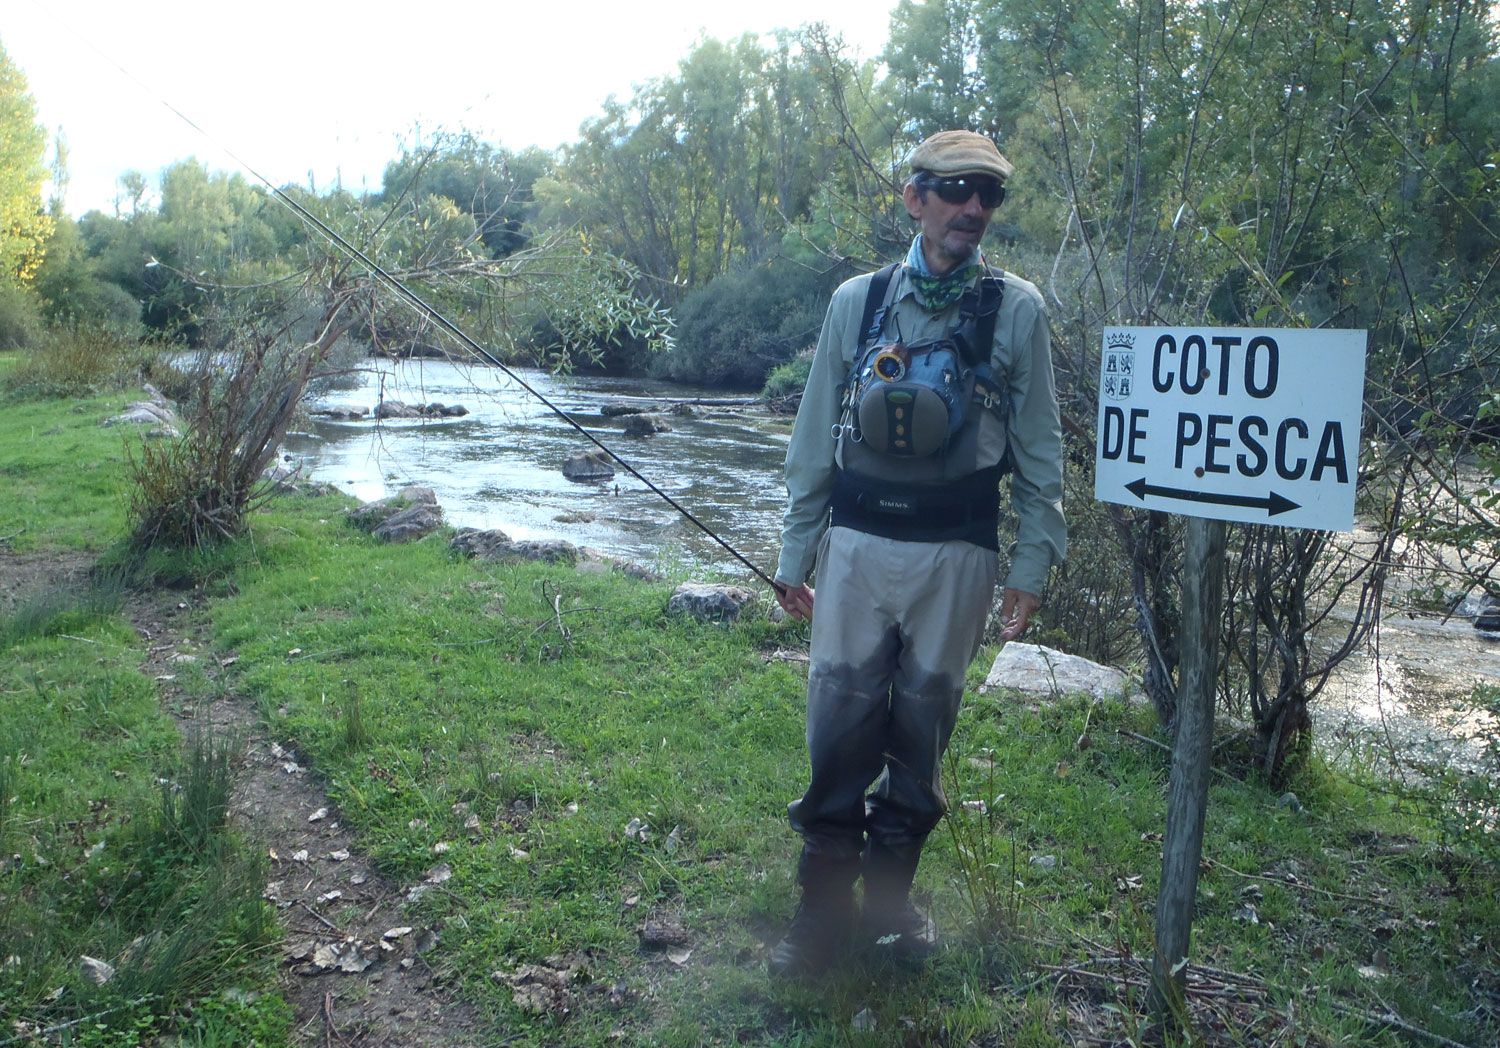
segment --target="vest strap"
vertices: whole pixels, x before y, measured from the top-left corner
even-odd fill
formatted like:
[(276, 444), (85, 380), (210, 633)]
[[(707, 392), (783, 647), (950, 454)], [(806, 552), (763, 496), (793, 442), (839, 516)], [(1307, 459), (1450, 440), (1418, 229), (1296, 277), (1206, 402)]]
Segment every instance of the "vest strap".
[(875, 272), (868, 287), (859, 332), (860, 343), (856, 355), (856, 360), (862, 354), (863, 350), (874, 343), (879, 337), (884, 320), (884, 305), (890, 285), (900, 263), (892, 263)]

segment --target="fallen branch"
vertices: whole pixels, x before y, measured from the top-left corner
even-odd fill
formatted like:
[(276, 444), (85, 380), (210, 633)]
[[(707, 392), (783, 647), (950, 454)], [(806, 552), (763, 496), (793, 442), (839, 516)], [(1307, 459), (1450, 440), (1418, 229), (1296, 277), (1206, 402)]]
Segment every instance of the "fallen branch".
[[(8, 1046), (35, 1043), (35, 1039), (62, 1032), (82, 1024), (159, 999), (160, 995), (151, 994), (125, 1002), (109, 1008), (32, 1032), (24, 1032), (17, 1036), (12, 1036), (0, 1042), (0, 1048), (8, 1048)], [(20, 1029), (22, 1024), (18, 1022), (14, 1028)]]
[(342, 935), (343, 931), (336, 925), (320, 914), (304, 901), (298, 900), (298, 905), (300, 906), (329, 929), (338, 932)]
[(1089, 978), (1097, 980), (1143, 987), (1149, 985), (1148, 981), (1132, 979), (1128, 976), (1098, 972), (1085, 968), (1074, 966), (1039, 965), (1043, 970), (1054, 973)]
[(1448, 1048), (1469, 1048), (1466, 1045), (1407, 1022), (1388, 1009), (1384, 1014), (1377, 1014), (1334, 1002), (1330, 1002), (1330, 1006), (1337, 1012), (1377, 1025), (1385, 1025), (1394, 1027), (1406, 1033), (1421, 1037)]
[[(1150, 973), (1143, 961), (1117, 957), (1095, 958), (1137, 969), (1139, 974), (1113, 973), (1101, 972), (1080, 966), (1056, 965), (1038, 965), (1044, 971), (1065, 976), (1074, 976), (1143, 989), (1151, 985)], [(1263, 986), (1253, 985), (1232, 986), (1219, 982), (1205, 982), (1202, 978), (1204, 973), (1189, 967), (1186, 994), (1197, 999), (1224, 1000), (1247, 1002), (1264, 1000), (1267, 992)], [(1195, 974), (1199, 979), (1198, 983), (1193, 981)]]
[(1203, 856), (1204, 861), (1210, 865), (1227, 871), (1245, 879), (1267, 881), (1334, 898), (1365, 903), (1371, 905), (1379, 905), (1379, 900), (1369, 897), (1353, 895), (1319, 888), (1293, 879), (1266, 874), (1259, 874), (1242, 872), (1220, 861), (1208, 856)]
[(322, 1011), (322, 1015), (325, 1023), (324, 1037), (325, 1043), (325, 1048), (331, 1048), (336, 1031), (332, 1013), (332, 992), (325, 992)]
[[(1159, 741), (1125, 729), (1116, 729), (1117, 734), (1158, 748), (1169, 754), (1173, 753), (1171, 747)], [(1220, 768), (1212, 767), (1211, 771), (1231, 782), (1242, 785), (1241, 781)]]

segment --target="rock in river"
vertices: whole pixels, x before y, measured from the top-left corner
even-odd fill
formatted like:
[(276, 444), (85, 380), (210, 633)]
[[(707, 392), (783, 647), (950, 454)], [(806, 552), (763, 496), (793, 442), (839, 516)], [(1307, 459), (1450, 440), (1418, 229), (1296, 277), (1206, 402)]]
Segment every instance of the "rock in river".
[(605, 405), (601, 408), (601, 415), (606, 418), (618, 417), (644, 414), (659, 410), (653, 405), (645, 405), (616, 402)]
[(374, 416), (377, 420), (390, 419), (438, 418), (459, 417), (469, 414), (468, 409), (459, 404), (447, 405), (437, 402), (425, 404), (409, 405), (401, 401), (383, 400), (375, 407)]
[(367, 408), (362, 406), (341, 404), (339, 405), (330, 405), (310, 412), (315, 417), (321, 417), (345, 421), (359, 420), (367, 417), (369, 413)]
[(659, 416), (648, 414), (627, 416), (624, 426), (624, 434), (631, 436), (650, 436), (671, 430), (671, 426)]
[(609, 457), (601, 451), (591, 450), (577, 452), (569, 456), (562, 466), (563, 475), (568, 479), (576, 481), (605, 480), (612, 479), (615, 475), (615, 470)]

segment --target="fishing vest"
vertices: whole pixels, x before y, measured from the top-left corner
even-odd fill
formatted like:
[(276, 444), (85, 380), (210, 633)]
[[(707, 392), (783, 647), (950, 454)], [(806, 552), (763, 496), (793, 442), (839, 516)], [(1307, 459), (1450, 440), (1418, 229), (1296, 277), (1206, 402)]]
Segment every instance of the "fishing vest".
[(890, 291), (897, 265), (876, 272), (867, 291), (854, 365), (843, 387), (840, 419), (835, 428), (838, 470), (831, 499), (832, 524), (896, 539), (933, 542), (961, 539), (992, 549), (998, 549), (999, 484), (1011, 461), (1006, 435), (1007, 391), (991, 364), (995, 327), (1004, 292), (1003, 277), (990, 270), (961, 299), (957, 324), (942, 338), (906, 345), (883, 338)]

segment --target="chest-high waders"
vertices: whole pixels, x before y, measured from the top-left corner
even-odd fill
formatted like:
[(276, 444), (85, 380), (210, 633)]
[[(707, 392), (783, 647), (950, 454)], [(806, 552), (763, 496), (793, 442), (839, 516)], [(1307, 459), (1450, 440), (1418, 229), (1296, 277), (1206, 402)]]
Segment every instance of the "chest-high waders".
[(846, 382), (837, 437), (839, 469), (831, 501), (831, 525), (819, 546), (808, 691), (808, 741), (812, 778), (806, 794), (788, 807), (792, 826), (805, 838), (800, 878), (806, 906), (817, 891), (843, 900), (855, 875), (864, 871), (866, 931), (905, 952), (921, 954), (935, 942), (930, 920), (910, 903), (908, 894), (923, 843), (947, 809), (938, 771), (959, 709), (965, 673), (980, 644), (997, 577), (999, 483), (1009, 461), (1005, 440), (1006, 389), (991, 369), (995, 322), (1004, 285), (992, 275), (966, 294), (957, 325), (944, 339), (908, 346), (881, 341), (891, 271), (872, 277), (853, 371)]

